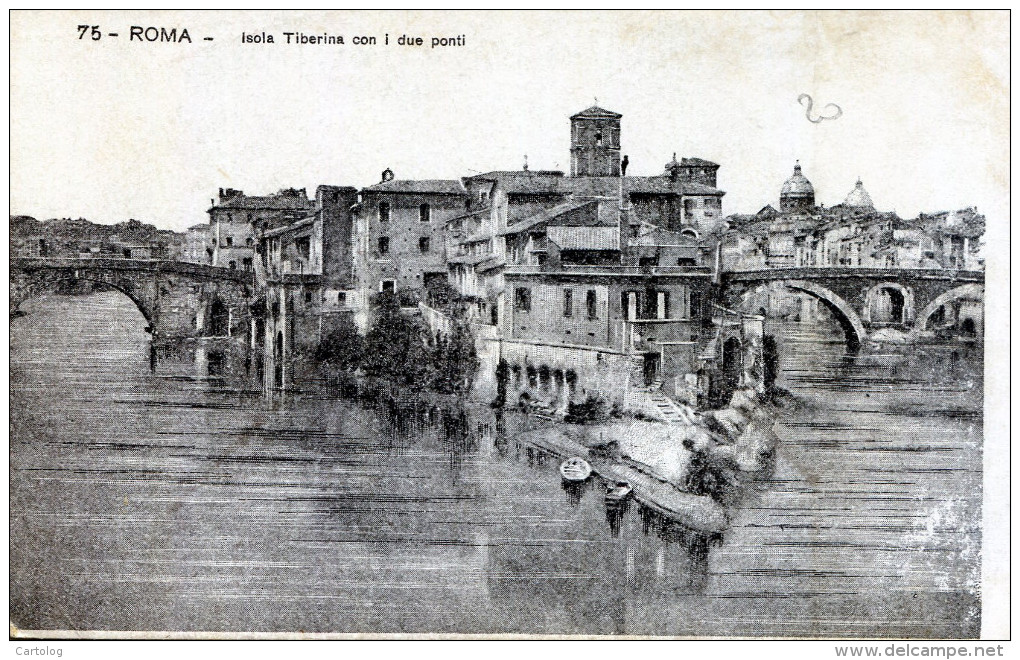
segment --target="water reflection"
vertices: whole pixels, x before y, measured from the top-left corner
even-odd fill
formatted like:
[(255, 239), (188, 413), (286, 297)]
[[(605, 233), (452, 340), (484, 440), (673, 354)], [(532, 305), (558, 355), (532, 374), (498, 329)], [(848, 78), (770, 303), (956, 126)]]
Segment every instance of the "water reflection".
[[(567, 487), (558, 474), (559, 459), (519, 439), (533, 421), (517, 414), (401, 396), (340, 401), (327, 391), (261, 395), (257, 367), (229, 345), (206, 341), (151, 349), (143, 320), (127, 299), (94, 296), (51, 300), (11, 323), (11, 617), (23, 627), (126, 629), (734, 635), (974, 636), (981, 620), (976, 586), (980, 568), (980, 365), (965, 347), (915, 347), (913, 354), (846, 357), (840, 346), (812, 339), (799, 327), (783, 338), (781, 384), (797, 404), (781, 422), (776, 474), (731, 509), (733, 526), (722, 539), (699, 536), (633, 501), (623, 510), (607, 511), (602, 479)], [(82, 333), (67, 332), (66, 318), (81, 319)], [(63, 605), (77, 602), (72, 625)]]

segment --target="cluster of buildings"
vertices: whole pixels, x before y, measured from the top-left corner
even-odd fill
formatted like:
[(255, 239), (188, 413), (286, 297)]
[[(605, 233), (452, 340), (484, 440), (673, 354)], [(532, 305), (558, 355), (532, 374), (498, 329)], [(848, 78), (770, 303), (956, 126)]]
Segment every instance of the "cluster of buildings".
[[(407, 306), (431, 302), (430, 292), (441, 289), (457, 298), (459, 313), (502, 339), (503, 353), (526, 379), (530, 363), (540, 358), (551, 383), (576, 383), (586, 364), (631, 368), (655, 378), (660, 360), (689, 373), (709, 307), (715, 255), (712, 233), (722, 221), (722, 191), (717, 188), (717, 164), (698, 158), (674, 158), (652, 177), (627, 175), (628, 158), (621, 155), (621, 115), (593, 106), (571, 117), (571, 171), (502, 170), (456, 179), (402, 180), (386, 169), (377, 184), (360, 189), (320, 185), (312, 199), (302, 190), (284, 190), (274, 195), (254, 197), (223, 189), (209, 210), (210, 224), (192, 227), (186, 240), (196, 261), (253, 272), (263, 296), (252, 329), (252, 342), (269, 356), (278, 382), (287, 382), (289, 366), (331, 332), (342, 316), (349, 315), (363, 331), (370, 325), (372, 294), (391, 291)], [(649, 347), (656, 347), (656, 359), (646, 364)]]
[(781, 189), (778, 209), (770, 204), (754, 215), (724, 215), (717, 180), (718, 164), (699, 158), (673, 158), (651, 176), (628, 175), (628, 158), (621, 154), (621, 114), (593, 106), (570, 117), (570, 172), (523, 169), (493, 171), (456, 179), (402, 180), (387, 168), (376, 184), (365, 187), (319, 186), (311, 198), (304, 189), (287, 189), (266, 197), (223, 188), (209, 210), (209, 223), (190, 228), (185, 239), (185, 259), (253, 272), (260, 295), (250, 328), (252, 346), (262, 349), (277, 387), (288, 383), (293, 367), (347, 316), (363, 331), (370, 325), (373, 294), (387, 291), (433, 315), (452, 296), (458, 307), (439, 311), (469, 319), (482, 334), (499, 343), (499, 358), (509, 365), (515, 387), (542, 390), (564, 402), (579, 391), (609, 392), (635, 382), (659, 385), (676, 399), (691, 401), (711, 389), (706, 373), (719, 373), (722, 353), (711, 293), (720, 270), (837, 266), (980, 269), (980, 241), (985, 219), (973, 209), (902, 219), (893, 212), (878, 212), (860, 180), (842, 203), (829, 208), (816, 204), (814, 190), (798, 164)]
[(984, 267), (980, 240), (985, 228), (985, 218), (972, 207), (956, 211), (921, 215), (911, 219), (903, 219), (893, 211), (878, 211), (860, 179), (842, 203), (829, 207), (815, 204), (815, 190), (798, 163), (781, 189), (778, 209), (769, 204), (753, 215), (730, 215), (720, 237), (723, 267), (728, 270), (750, 270), (787, 267), (830, 267), (968, 269), (976, 270)]

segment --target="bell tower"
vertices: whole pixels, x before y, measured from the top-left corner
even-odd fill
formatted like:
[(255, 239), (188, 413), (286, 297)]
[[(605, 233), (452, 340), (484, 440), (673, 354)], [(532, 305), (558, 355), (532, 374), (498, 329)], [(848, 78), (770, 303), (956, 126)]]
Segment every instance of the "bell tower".
[(571, 176), (615, 177), (621, 174), (620, 166), (621, 162), (620, 144), (621, 136), (621, 114), (603, 109), (596, 105), (576, 114), (571, 117)]

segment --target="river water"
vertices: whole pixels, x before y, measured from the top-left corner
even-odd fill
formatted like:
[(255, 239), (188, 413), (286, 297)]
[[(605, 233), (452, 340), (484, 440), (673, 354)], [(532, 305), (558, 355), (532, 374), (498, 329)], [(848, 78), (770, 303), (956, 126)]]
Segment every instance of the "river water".
[(795, 323), (782, 328), (782, 384), (794, 398), (777, 427), (781, 440), (774, 478), (758, 483), (731, 512), (733, 528), (711, 544), (632, 505), (615, 531), (606, 514), (600, 484), (569, 494), (562, 489), (555, 460), (514, 442), (515, 419), (497, 425), (488, 409), (410, 419), (313, 394), (263, 397), (258, 389), (210, 374), (224, 371), (204, 348), (152, 361), (144, 320), (127, 299), (107, 292), (86, 297), (45, 296), (23, 305), (28, 315), (11, 321), (11, 620), (24, 629), (53, 629), (435, 633), (537, 633), (835, 637), (977, 637), (980, 625), (981, 367), (975, 348), (933, 346), (850, 359), (828, 335)]

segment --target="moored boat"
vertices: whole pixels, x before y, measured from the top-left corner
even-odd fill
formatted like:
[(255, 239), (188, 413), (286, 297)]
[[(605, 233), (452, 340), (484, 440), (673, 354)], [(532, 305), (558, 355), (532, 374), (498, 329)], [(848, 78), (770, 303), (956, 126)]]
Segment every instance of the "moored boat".
[(565, 460), (560, 466), (560, 473), (564, 480), (571, 481), (583, 481), (589, 478), (592, 472), (591, 466), (587, 461), (580, 457), (575, 456)]
[(605, 497), (605, 502), (607, 506), (618, 505), (626, 499), (632, 494), (633, 489), (629, 482), (620, 480), (608, 485)]

